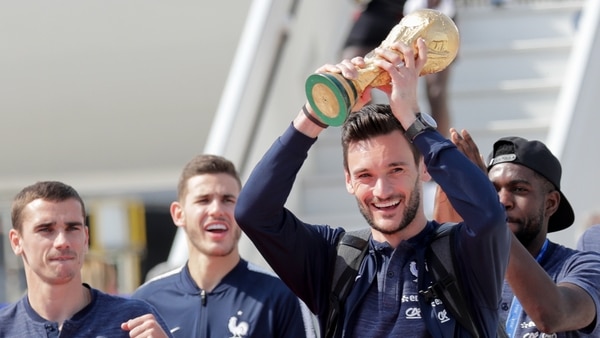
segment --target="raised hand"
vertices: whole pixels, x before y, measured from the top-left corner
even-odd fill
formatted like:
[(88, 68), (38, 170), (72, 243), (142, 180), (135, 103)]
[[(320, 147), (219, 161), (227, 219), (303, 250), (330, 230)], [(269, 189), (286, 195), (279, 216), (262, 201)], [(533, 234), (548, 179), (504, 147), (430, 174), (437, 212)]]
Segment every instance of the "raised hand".
[(452, 128), (450, 130), (450, 139), (457, 147), (461, 152), (481, 169), (485, 172), (487, 172), (487, 168), (484, 161), (482, 156), (476, 144), (469, 133), (464, 129), (459, 133), (456, 129)]
[(402, 122), (402, 117), (396, 114), (403, 112), (407, 112), (411, 115), (412, 119), (408, 125), (414, 120), (414, 113), (419, 112), (417, 93), (419, 75), (426, 63), (427, 59), (427, 46), (423, 38), (417, 39), (417, 53), (412, 47), (400, 42), (396, 42), (388, 48), (378, 48), (374, 51), (378, 57), (373, 60), (374, 64), (388, 72), (391, 80), (390, 84), (387, 84), (377, 87), (388, 95), (391, 107), (398, 119)]

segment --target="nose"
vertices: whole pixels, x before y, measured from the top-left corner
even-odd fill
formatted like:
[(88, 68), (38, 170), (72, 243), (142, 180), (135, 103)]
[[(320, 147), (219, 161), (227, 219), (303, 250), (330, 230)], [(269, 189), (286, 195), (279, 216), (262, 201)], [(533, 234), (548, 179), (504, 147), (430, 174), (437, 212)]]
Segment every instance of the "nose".
[(216, 199), (212, 201), (209, 206), (209, 213), (212, 215), (221, 215), (224, 211), (224, 206), (222, 202), (220, 200)]
[(66, 231), (62, 230), (58, 230), (60, 231), (57, 231), (56, 236), (54, 240), (54, 246), (57, 248), (67, 248), (70, 246), (68, 238)]
[(498, 192), (499, 200), (502, 205), (504, 205), (505, 209), (509, 209), (512, 208), (513, 204), (513, 195), (506, 189), (499, 189)]
[(376, 180), (373, 191), (373, 195), (381, 199), (385, 199), (385, 198), (389, 197), (393, 190), (392, 186), (389, 182), (385, 177), (381, 177)]

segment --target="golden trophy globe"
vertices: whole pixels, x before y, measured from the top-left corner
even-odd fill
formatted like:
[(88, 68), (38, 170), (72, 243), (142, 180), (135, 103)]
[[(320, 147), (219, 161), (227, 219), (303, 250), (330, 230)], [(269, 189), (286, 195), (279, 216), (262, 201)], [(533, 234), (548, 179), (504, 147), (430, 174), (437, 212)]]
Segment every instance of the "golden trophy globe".
[[(343, 124), (347, 116), (351, 111), (357, 99), (367, 87), (375, 87), (384, 85), (390, 82), (389, 74), (371, 62), (378, 56), (372, 51), (364, 57), (366, 66), (358, 71), (359, 75), (356, 79), (350, 80), (337, 73), (314, 73), (307, 78), (305, 87), (307, 99), (315, 112), (323, 122), (329, 125), (336, 126)], [(384, 41), (380, 44), (379, 48), (387, 48), (395, 42), (400, 41), (416, 50), (416, 41), (423, 37), (428, 47), (427, 62), (419, 75), (424, 75), (439, 72), (446, 68), (456, 57), (459, 45), (459, 34), (457, 26), (451, 18), (439, 11), (432, 9), (419, 9), (403, 17), (401, 21), (392, 29)]]

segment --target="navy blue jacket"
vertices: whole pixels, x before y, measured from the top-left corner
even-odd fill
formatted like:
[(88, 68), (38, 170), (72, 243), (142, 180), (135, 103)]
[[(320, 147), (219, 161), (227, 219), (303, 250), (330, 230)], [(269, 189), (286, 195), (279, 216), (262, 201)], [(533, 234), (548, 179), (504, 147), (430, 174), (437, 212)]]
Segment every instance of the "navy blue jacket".
[[(284, 206), (298, 172), (315, 140), (302, 134), (291, 125), (275, 142), (257, 165), (243, 188), (236, 205), (235, 217), (238, 223), (277, 274), (318, 316), (323, 330), (327, 312), (337, 237), (345, 229), (304, 223)], [(505, 211), (498, 199), (497, 193), (486, 175), (469, 160), (448, 140), (435, 131), (427, 131), (417, 136), (414, 142), (423, 155), (429, 173), (444, 190), (452, 204), (465, 221), (460, 223), (455, 250), (460, 263), (460, 271), (467, 294), (467, 300), (475, 311), (475, 319), (487, 337), (494, 337), (496, 333), (503, 278), (508, 261), (510, 240)], [(369, 253), (364, 260), (342, 316), (344, 337), (360, 337), (365, 335), (363, 323), (370, 321), (386, 321), (381, 326), (390, 329), (386, 336), (418, 337), (454, 337), (455, 320), (448, 314), (439, 300), (421, 306), (418, 298), (416, 262), (423, 254), (425, 246), (437, 223), (430, 221), (422, 232), (401, 244), (391, 253), (385, 251), (384, 244), (371, 241)], [(396, 297), (396, 309), (386, 310), (390, 295)], [(370, 308), (379, 309), (379, 313), (361, 313), (367, 304)], [(364, 297), (374, 291), (386, 293), (378, 297)], [(467, 333), (459, 327), (457, 337), (468, 337)], [(395, 285), (388, 285), (387, 276), (395, 281)], [(426, 320), (439, 325), (432, 325), (425, 327)]]
[(162, 319), (155, 309), (143, 301), (128, 299), (103, 293), (96, 289), (90, 288), (92, 299), (88, 305), (69, 319), (64, 322), (61, 331), (58, 330), (58, 323), (46, 320), (39, 315), (31, 306), (26, 295), (17, 302), (3, 308), (0, 312), (0, 337), (22, 338), (41, 337), (55, 338), (60, 337), (103, 338), (101, 337), (129, 337), (129, 331), (121, 330), (121, 324), (131, 319), (150, 313), (154, 315), (157, 321), (170, 337), (167, 325)]
[(146, 283), (136, 290), (132, 297), (144, 300), (153, 305), (168, 325), (174, 337), (291, 337), (302, 338), (306, 337), (306, 331), (298, 298), (275, 275), (243, 260), (234, 267), (211, 292), (206, 292), (198, 287), (191, 277), (187, 264), (181, 268), (157, 277)]

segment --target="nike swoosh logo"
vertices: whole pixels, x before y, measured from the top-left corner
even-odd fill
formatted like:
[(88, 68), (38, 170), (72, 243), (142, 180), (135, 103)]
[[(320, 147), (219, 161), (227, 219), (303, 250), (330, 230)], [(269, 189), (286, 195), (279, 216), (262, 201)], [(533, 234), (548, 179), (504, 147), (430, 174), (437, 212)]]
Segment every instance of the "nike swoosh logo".
[(171, 328), (170, 332), (173, 333), (180, 330), (180, 327), (176, 327), (172, 329)]

